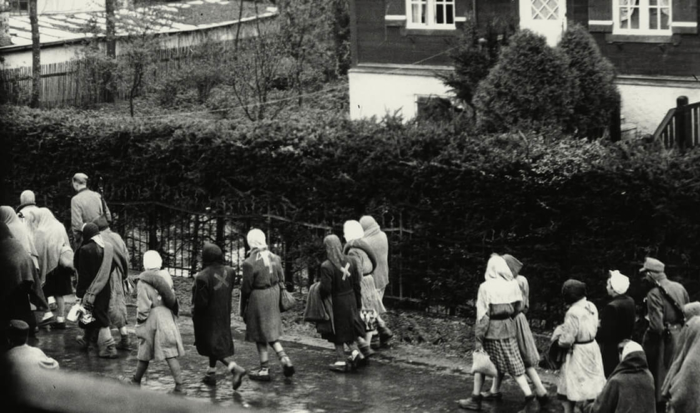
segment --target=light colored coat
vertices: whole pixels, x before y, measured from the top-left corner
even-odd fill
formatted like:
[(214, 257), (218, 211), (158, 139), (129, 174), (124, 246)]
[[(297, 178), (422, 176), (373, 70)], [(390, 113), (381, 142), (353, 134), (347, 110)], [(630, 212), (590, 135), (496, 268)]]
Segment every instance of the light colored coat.
[[(176, 357), (183, 356), (185, 352), (177, 323), (177, 318), (164, 303), (157, 290), (152, 286), (144, 282), (139, 282), (137, 289), (138, 293), (137, 300), (137, 320), (141, 321), (136, 328), (136, 334), (139, 340), (138, 357), (139, 361), (161, 360)], [(163, 278), (171, 289), (174, 284), (170, 275), (166, 270), (161, 270), (156, 273)]]
[(108, 207), (103, 211), (103, 205), (102, 196), (98, 193), (85, 188), (79, 191), (71, 200), (71, 227), (74, 235), (81, 234), (83, 224), (92, 222), (102, 215), (106, 216), (108, 221), (111, 221), (111, 214)]

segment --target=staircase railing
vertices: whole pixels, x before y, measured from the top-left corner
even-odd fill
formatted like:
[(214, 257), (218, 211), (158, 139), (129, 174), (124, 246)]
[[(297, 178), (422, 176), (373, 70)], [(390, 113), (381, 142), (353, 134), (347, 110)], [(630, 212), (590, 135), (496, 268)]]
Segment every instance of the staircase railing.
[(669, 110), (654, 134), (654, 138), (661, 140), (667, 149), (676, 148), (682, 150), (690, 148), (700, 144), (700, 101), (689, 105), (687, 96), (681, 96), (677, 98), (677, 106)]

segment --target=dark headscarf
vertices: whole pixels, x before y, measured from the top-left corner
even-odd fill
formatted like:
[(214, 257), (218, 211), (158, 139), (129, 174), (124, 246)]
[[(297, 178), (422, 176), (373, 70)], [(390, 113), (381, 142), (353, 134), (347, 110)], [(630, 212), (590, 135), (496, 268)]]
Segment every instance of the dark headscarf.
[(213, 264), (219, 264), (223, 262), (223, 253), (220, 247), (214, 244), (207, 242), (205, 242), (203, 247), (202, 254), (203, 267), (209, 266)]
[(586, 284), (578, 280), (570, 279), (563, 284), (562, 293), (564, 301), (568, 306), (578, 301), (586, 296)]
[(343, 255), (341, 242), (337, 235), (332, 234), (324, 237), (324, 244), (326, 252), (327, 258), (335, 267), (341, 270), (346, 266), (347, 262), (346, 257)]
[(83, 233), (83, 244), (89, 242), (92, 238), (100, 233), (99, 229), (97, 225), (93, 223), (87, 223), (83, 228), (82, 235)]
[(501, 256), (505, 260), (513, 275), (513, 277), (517, 277), (523, 265), (520, 261), (511, 255), (509, 254), (505, 254)]

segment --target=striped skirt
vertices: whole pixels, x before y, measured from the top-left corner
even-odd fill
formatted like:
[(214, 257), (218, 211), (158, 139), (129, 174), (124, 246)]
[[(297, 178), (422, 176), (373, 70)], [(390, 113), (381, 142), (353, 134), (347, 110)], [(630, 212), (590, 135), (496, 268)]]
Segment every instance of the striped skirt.
[(514, 378), (525, 374), (525, 368), (516, 339), (513, 337), (511, 338), (494, 340), (486, 339), (483, 340), (483, 347), (496, 367), (497, 371), (502, 374), (508, 373)]

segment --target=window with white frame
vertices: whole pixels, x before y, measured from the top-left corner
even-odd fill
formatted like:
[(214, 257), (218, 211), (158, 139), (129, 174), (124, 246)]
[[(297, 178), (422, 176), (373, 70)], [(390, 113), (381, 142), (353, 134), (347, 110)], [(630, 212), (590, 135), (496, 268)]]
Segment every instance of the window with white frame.
[(455, 0), (407, 0), (407, 28), (440, 29), (455, 29)]
[(625, 34), (664, 34), (671, 33), (671, 0), (614, 0), (613, 14), (614, 24), (614, 33)]

